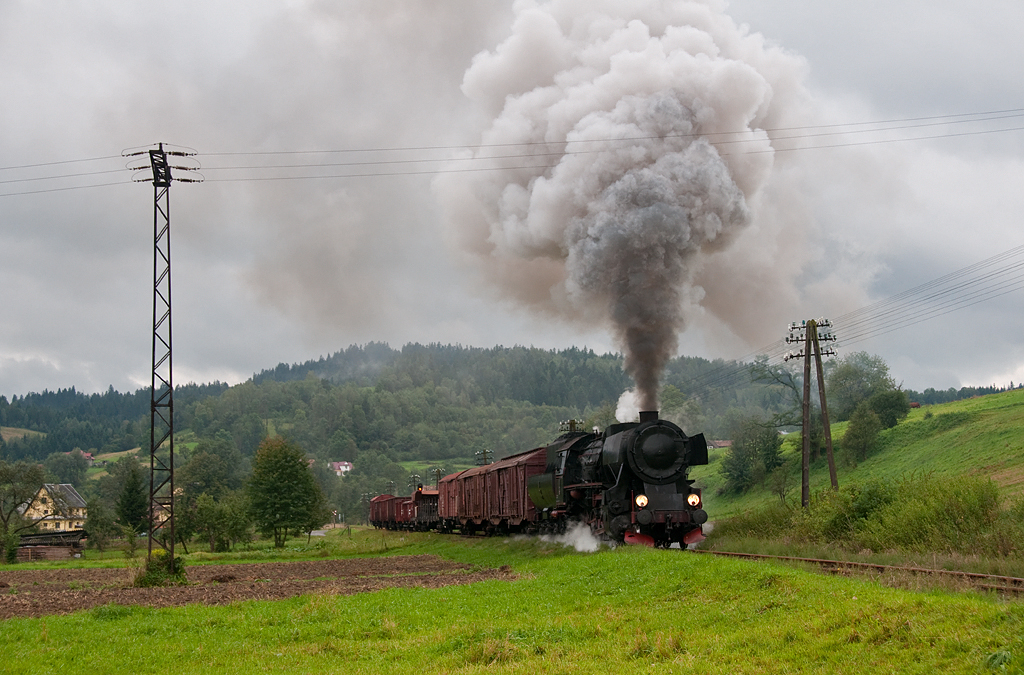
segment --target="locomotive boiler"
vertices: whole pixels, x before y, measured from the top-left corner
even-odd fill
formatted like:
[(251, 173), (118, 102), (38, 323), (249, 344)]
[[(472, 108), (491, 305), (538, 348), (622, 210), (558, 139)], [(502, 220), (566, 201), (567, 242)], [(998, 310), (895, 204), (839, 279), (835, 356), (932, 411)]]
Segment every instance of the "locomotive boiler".
[(659, 418), (657, 412), (641, 412), (639, 422), (610, 425), (603, 433), (590, 433), (571, 427), (545, 450), (546, 462), (544, 471), (527, 479), (529, 496), (537, 511), (536, 522), (539, 530), (558, 531), (574, 520), (587, 523), (594, 533), (615, 541), (666, 547), (676, 542), (683, 546), (703, 539), (702, 526), (707, 520), (700, 491), (688, 477), (689, 467), (708, 463), (707, 446), (703, 434), (688, 436), (674, 423)]

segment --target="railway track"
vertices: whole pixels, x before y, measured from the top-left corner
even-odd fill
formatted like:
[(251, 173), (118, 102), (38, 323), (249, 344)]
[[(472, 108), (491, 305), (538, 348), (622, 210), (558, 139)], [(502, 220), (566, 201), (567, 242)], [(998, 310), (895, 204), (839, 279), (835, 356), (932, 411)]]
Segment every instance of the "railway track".
[(695, 549), (695, 552), (713, 555), (751, 559), (760, 559), (816, 565), (824, 571), (834, 574), (849, 574), (855, 572), (874, 572), (880, 574), (903, 574), (952, 578), (963, 581), (976, 588), (1010, 594), (1024, 594), (1024, 578), (947, 570), (846, 561), (767, 555)]

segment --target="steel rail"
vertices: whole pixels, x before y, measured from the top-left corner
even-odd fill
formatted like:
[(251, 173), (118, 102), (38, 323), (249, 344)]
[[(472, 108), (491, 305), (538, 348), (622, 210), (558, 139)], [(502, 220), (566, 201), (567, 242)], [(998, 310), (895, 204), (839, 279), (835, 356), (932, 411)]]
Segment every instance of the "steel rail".
[(837, 574), (855, 570), (869, 570), (881, 573), (893, 572), (952, 577), (963, 579), (980, 588), (1012, 593), (1024, 593), (1024, 578), (968, 572), (927, 568), (887, 565), (883, 564), (770, 555), (694, 549), (694, 552), (729, 557), (774, 560), (786, 562), (796, 562), (817, 565), (830, 573)]

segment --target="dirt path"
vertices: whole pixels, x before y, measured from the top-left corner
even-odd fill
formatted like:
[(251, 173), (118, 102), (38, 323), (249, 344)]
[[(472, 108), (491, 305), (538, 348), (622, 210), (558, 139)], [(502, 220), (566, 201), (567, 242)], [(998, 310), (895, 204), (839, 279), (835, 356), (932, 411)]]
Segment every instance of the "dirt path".
[(431, 554), (377, 558), (225, 565), (206, 565), (186, 568), (189, 586), (161, 588), (131, 588), (131, 571), (127, 569), (69, 569), (0, 571), (0, 619), (68, 613), (110, 603), (159, 607), (177, 606), (191, 603), (222, 604), (254, 599), (282, 599), (315, 592), (344, 595), (396, 587), (439, 587), (495, 579), (514, 579), (515, 575), (509, 567), (470, 572), (471, 566), (444, 560)]

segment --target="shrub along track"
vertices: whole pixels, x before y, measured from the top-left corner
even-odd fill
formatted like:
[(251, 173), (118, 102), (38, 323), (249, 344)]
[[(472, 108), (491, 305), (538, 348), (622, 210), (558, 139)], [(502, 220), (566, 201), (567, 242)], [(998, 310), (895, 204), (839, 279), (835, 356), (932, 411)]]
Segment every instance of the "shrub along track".
[(192, 603), (225, 604), (245, 600), (277, 600), (310, 593), (345, 595), (399, 587), (439, 587), (495, 579), (514, 580), (516, 576), (509, 567), (480, 570), (468, 565), (444, 560), (434, 555), (244, 564), (218, 564), (186, 567), (188, 585), (175, 587), (135, 588), (131, 586), (134, 569), (108, 568), (17, 570), (0, 571), (0, 619), (64, 614), (110, 603), (159, 607), (179, 606)]

